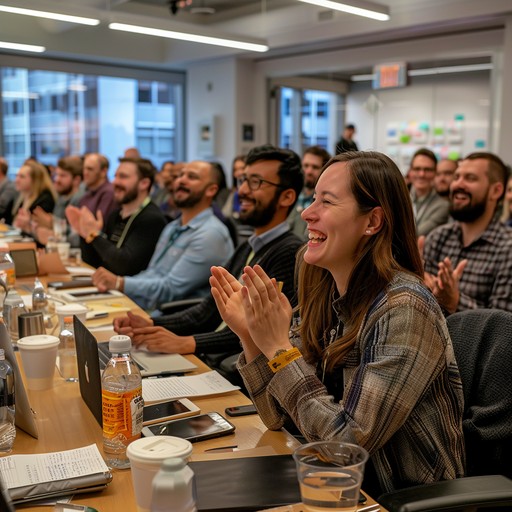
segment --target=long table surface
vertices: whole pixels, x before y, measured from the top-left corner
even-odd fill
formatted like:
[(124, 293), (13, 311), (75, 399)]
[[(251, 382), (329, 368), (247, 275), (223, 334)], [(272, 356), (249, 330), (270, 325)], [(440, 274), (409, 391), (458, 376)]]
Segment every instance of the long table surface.
[[(52, 389), (42, 391), (28, 391), (31, 407), (35, 411), (39, 436), (36, 440), (18, 428), (13, 454), (43, 453), (77, 448), (96, 443), (102, 454), (102, 430), (81, 398), (78, 383), (64, 381), (56, 370)], [(206, 460), (245, 456), (260, 456), (291, 453), (300, 443), (285, 431), (269, 431), (257, 415), (239, 417), (229, 418), (236, 428), (234, 434), (193, 444), (192, 460)], [(137, 512), (131, 478), (130, 470), (113, 470), (113, 479), (106, 489), (100, 492), (76, 495), (71, 502), (95, 508), (100, 512)], [(242, 392), (236, 391), (224, 395), (201, 398), (193, 398), (193, 402), (199, 407), (202, 413), (214, 411), (223, 414), (226, 407), (249, 404), (250, 400)], [(107, 319), (89, 321), (85, 324), (90, 328), (95, 326), (104, 325), (105, 329), (94, 333), (98, 341), (107, 340), (114, 332), (106, 326), (111, 324), (114, 317), (126, 314), (127, 308), (140, 314), (146, 314), (126, 296), (115, 300), (120, 310), (112, 312)], [(210, 370), (203, 362), (193, 355), (187, 355), (199, 367), (193, 374)], [(37, 505), (22, 508), (27, 512), (43, 510)], [(92, 305), (96, 309), (102, 309), (101, 301), (91, 301), (87, 305)], [(226, 451), (208, 451), (214, 449), (228, 447)], [(16, 284), (32, 282), (29, 280), (19, 280)], [(366, 506), (375, 502), (369, 497)], [(236, 451), (230, 451), (232, 446), (236, 446)]]

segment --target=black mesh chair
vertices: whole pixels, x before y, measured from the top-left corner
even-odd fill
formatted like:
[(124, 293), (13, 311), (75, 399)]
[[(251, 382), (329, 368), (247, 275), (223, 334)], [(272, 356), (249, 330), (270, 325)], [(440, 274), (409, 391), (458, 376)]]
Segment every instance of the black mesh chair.
[(512, 314), (501, 310), (481, 309), (461, 312), (448, 317), (447, 322), (462, 380), (465, 403), (463, 418), (463, 427), (466, 449), (467, 469), (465, 478), (409, 488), (380, 496), (378, 501), (391, 512), (463, 511), (468, 512), (491, 510), (512, 511), (512, 430)]

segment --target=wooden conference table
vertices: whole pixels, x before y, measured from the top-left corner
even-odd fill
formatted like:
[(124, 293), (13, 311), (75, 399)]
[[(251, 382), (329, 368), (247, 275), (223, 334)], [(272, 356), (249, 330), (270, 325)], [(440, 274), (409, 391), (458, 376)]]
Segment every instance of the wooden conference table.
[[(102, 430), (81, 398), (78, 383), (65, 382), (56, 370), (53, 388), (43, 391), (28, 391), (31, 407), (35, 411), (40, 439), (35, 439), (19, 429), (12, 454), (31, 453), (41, 453), (79, 448), (95, 442), (102, 452)], [(233, 457), (284, 454), (291, 453), (299, 444), (293, 437), (283, 431), (269, 431), (257, 415), (229, 418), (236, 427), (234, 435), (195, 443), (191, 460), (202, 460), (221, 459)], [(136, 503), (132, 486), (130, 469), (113, 471), (113, 480), (103, 492), (77, 495), (71, 503), (91, 506), (101, 512), (136, 512)], [(222, 396), (192, 399), (203, 413), (214, 411), (224, 414), (224, 409), (229, 406), (244, 405), (250, 403), (249, 399), (240, 392), (233, 392)], [(123, 297), (115, 302), (125, 306), (120, 312), (109, 314), (109, 318), (87, 322), (87, 327), (112, 322), (114, 317), (126, 314), (124, 309), (128, 307), (135, 312), (142, 312), (128, 297)], [(194, 356), (190, 354), (189, 358), (198, 365), (197, 373), (207, 371), (208, 367)], [(108, 339), (113, 332), (106, 330), (95, 334), (99, 342)], [(237, 451), (213, 452), (208, 450), (236, 445)], [(23, 507), (24, 511), (42, 511), (38, 506)], [(96, 308), (101, 308), (100, 300), (88, 303)], [(369, 498), (366, 506), (375, 502)], [(20, 279), (17, 286), (25, 281)], [(32, 283), (32, 279), (25, 282)]]

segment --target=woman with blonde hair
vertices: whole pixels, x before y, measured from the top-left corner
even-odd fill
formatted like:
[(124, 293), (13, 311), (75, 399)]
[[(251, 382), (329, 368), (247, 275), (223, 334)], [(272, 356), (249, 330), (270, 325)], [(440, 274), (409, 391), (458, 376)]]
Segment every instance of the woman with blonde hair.
[(17, 200), (14, 205), (12, 211), (13, 224), (24, 231), (29, 232), (31, 231), (30, 227), (31, 215), (35, 208), (39, 206), (48, 213), (52, 213), (55, 206), (57, 196), (49, 175), (45, 167), (41, 164), (32, 160), (27, 160), (19, 169), (15, 179), (15, 184), (19, 194)]
[(363, 489), (374, 495), (412, 485), (460, 477), (465, 472), (462, 427), (463, 399), (461, 382), (444, 316), (435, 298), (423, 282), (423, 267), (417, 247), (413, 212), (407, 188), (399, 170), (388, 156), (374, 152), (346, 152), (328, 161), (316, 185), (314, 202), (301, 213), (308, 226), (309, 241), (298, 257), (298, 306), (291, 330), (292, 309), (275, 281), (268, 278), (260, 267), (246, 267), (241, 283), (219, 266), (212, 269), (212, 292), (224, 320), (240, 338), (243, 350), (238, 362), (238, 369), (263, 421), (272, 430), (292, 425), (309, 441), (334, 440), (358, 443), (370, 453)]

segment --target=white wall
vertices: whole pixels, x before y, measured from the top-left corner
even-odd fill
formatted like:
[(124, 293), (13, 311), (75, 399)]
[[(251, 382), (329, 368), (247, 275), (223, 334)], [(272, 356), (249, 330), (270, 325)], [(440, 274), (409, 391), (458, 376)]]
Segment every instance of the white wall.
[[(254, 62), (247, 60), (240, 60), (233, 57), (191, 66), (187, 70), (187, 100), (186, 104), (187, 134), (186, 159), (204, 158), (218, 161), (224, 165), (228, 184), (231, 180), (231, 165), (233, 157), (267, 141), (266, 116), (266, 90), (264, 77), (256, 72)], [(215, 119), (215, 136), (214, 153), (210, 156), (201, 154), (200, 126), (204, 120)], [(254, 124), (254, 141), (242, 141), (242, 124)]]
[[(425, 146), (433, 149), (440, 157), (463, 156), (473, 151), (490, 151), (490, 138), (491, 93), (489, 72), (468, 73), (414, 77), (407, 88), (373, 91), (369, 82), (354, 84), (347, 98), (347, 120), (356, 124), (358, 130), (356, 138), (361, 149), (373, 149), (384, 152), (394, 158), (402, 171), (407, 171), (410, 158), (416, 149)], [(404, 140), (410, 136), (409, 142)], [(435, 133), (436, 127), (440, 133)]]
[[(191, 160), (201, 158), (220, 161), (225, 167), (227, 175), (231, 159), (236, 153), (235, 135), (236, 113), (236, 61), (232, 59), (225, 59), (191, 66), (187, 70), (186, 119), (187, 132), (186, 159)], [(209, 156), (201, 154), (200, 127), (202, 123), (211, 119), (215, 120), (213, 154)]]

